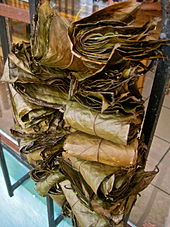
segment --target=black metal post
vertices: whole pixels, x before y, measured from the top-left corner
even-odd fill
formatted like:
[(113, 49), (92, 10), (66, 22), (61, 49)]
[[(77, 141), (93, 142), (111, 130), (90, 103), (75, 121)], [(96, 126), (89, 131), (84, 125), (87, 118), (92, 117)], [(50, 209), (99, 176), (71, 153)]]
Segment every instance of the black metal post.
[(30, 178), (29, 172), (22, 177), (16, 182), (12, 185), (12, 189), (13, 191), (19, 187), (24, 181)]
[(1, 16), (0, 17), (0, 32), (1, 44), (3, 48), (2, 49), (4, 61), (4, 64), (8, 56), (9, 50), (9, 42), (6, 29), (6, 24), (5, 17)]
[(47, 203), (47, 207), (48, 217), (49, 227), (54, 227), (58, 225), (64, 218), (64, 217), (63, 215), (59, 215), (56, 219), (55, 221), (54, 216), (54, 208), (53, 201), (48, 195), (46, 198)]
[[(142, 136), (144, 136), (144, 140), (146, 144), (148, 147), (148, 151), (146, 155), (147, 157), (149, 152), (149, 151), (152, 141), (157, 124), (163, 102), (170, 77), (170, 47), (169, 45), (162, 47), (163, 56), (164, 54), (165, 58), (159, 60), (154, 80), (150, 97), (146, 114), (142, 131)], [(162, 15), (163, 21), (163, 27), (162, 32), (160, 36), (163, 39), (170, 39), (170, 2), (163, 0), (162, 3), (164, 9), (163, 10), (163, 17)], [(169, 10), (169, 12), (166, 11)]]
[(27, 160), (18, 153), (17, 152), (13, 150), (5, 144), (6, 143), (1, 142), (2, 147), (3, 147), (16, 159), (30, 170), (34, 167), (33, 166), (27, 162)]
[[(9, 53), (10, 49), (10, 43), (11, 41), (9, 35), (9, 25), (5, 18), (6, 17), (0, 16), (0, 33), (1, 43), (3, 55), (4, 64), (5, 63)], [(4, 3), (5, 4), (3, 0), (0, 0), (0, 3)], [(7, 28), (7, 24), (8, 26), (8, 31)]]
[[(0, 140), (0, 162), (6, 185), (9, 196), (12, 197), (14, 194), (15, 189), (16, 189), (26, 180), (30, 177), (28, 172), (27, 174), (26, 174), (17, 181), (12, 185), (11, 183), (9, 174), (6, 162), (4, 155), (2, 143)], [(9, 153), (13, 153), (11, 154), (18, 159), (17, 154), (14, 155), (14, 154), (10, 148), (6, 147), (6, 149)], [(23, 159), (18, 160), (22, 163), (24, 162), (20, 161), (21, 160)]]
[[(22, 177), (16, 182), (12, 185), (11, 183), (9, 174), (8, 169), (4, 155), (3, 148), (3, 147), (18, 161), (31, 170), (34, 167), (28, 163), (25, 158), (21, 156), (16, 152), (9, 147), (0, 140), (0, 163), (2, 170), (8, 193), (11, 198), (14, 194), (15, 189), (16, 189), (26, 180), (30, 177), (29, 174), (29, 172)], [(48, 195), (47, 197), (47, 205), (48, 219), (49, 227), (54, 227), (58, 225), (63, 219), (64, 218), (63, 215), (59, 215), (56, 219), (55, 221), (54, 216), (54, 208), (53, 201)]]
[(1, 140), (0, 143), (0, 162), (3, 174), (7, 189), (9, 196), (12, 197), (14, 195), (13, 192), (11, 183), (8, 170), (5, 159), (1, 143)]
[(63, 215), (59, 215), (55, 221), (55, 226), (57, 226), (64, 218), (64, 216)]
[(47, 203), (47, 207), (48, 217), (49, 227), (55, 227), (54, 214), (54, 208), (53, 201), (48, 195), (46, 199)]
[(30, 19), (30, 23), (31, 23), (36, 12), (36, 9), (39, 2), (38, 0), (29, 0), (29, 5)]

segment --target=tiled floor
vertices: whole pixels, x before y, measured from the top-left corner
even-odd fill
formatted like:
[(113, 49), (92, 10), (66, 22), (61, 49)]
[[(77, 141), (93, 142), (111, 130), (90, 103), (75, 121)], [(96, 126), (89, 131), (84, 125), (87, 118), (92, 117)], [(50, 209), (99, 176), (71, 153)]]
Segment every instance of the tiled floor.
[[(169, 175), (170, 171), (170, 164), (169, 166), (170, 160), (170, 94), (166, 94), (163, 105), (157, 126), (152, 144), (150, 151), (146, 168), (150, 170), (154, 169), (155, 165), (158, 165), (159, 169), (159, 173), (158, 174), (153, 181), (150, 186), (141, 193), (141, 197), (139, 197), (132, 211), (130, 218), (137, 227), (142, 227), (144, 223), (148, 222), (153, 224), (157, 227), (170, 227), (170, 179)], [(150, 93), (153, 80), (153, 73), (146, 75), (143, 92), (143, 96), (147, 99)]]

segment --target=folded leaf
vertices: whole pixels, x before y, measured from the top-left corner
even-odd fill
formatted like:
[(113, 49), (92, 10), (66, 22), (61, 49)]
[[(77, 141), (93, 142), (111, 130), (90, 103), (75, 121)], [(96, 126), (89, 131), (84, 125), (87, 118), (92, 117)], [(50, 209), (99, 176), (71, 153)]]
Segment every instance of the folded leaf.
[(43, 156), (42, 158), (41, 153), (45, 150), (43, 148), (41, 149), (35, 150), (34, 152), (30, 153), (29, 152), (26, 156), (29, 163), (31, 163), (35, 161), (39, 161), (43, 160)]
[[(118, 173), (118, 168), (105, 165), (95, 162), (91, 162), (79, 159), (75, 157), (71, 157), (70, 155), (69, 159), (70, 159), (73, 166), (75, 168), (80, 172), (84, 179), (93, 190), (95, 193), (96, 194), (97, 194), (99, 187), (105, 188), (104, 192), (107, 194), (111, 191), (114, 183), (115, 175), (114, 175), (117, 171)], [(106, 180), (106, 181), (103, 180), (107, 179)]]
[[(31, 147), (35, 146), (34, 147), (34, 149), (37, 149), (45, 145), (45, 143), (49, 145), (54, 145), (56, 140), (57, 139), (52, 139), (52, 135), (54, 137), (61, 137), (60, 138), (66, 134), (69, 133), (69, 129), (65, 128), (64, 130), (63, 128), (64, 124), (63, 119), (63, 114), (58, 110), (57, 110), (50, 108), (40, 106), (30, 103), (27, 101), (19, 94), (13, 89), (12, 85), (9, 85), (11, 93), (11, 99), (14, 113), (16, 121), (18, 125), (16, 128), (16, 131), (18, 126), (18, 130), (22, 131), (22, 136), (20, 137), (24, 137), (23, 145), (20, 145), (22, 149), (28, 145), (30, 150), (30, 152), (32, 152)], [(41, 136), (41, 146), (38, 140)], [(44, 135), (43, 137), (42, 133), (46, 133), (45, 137)], [(38, 141), (39, 145), (37, 146), (35, 145)], [(48, 133), (48, 137), (46, 137), (47, 135)], [(33, 135), (35, 136), (30, 136)]]
[(132, 144), (128, 145), (121, 145), (115, 144), (107, 140), (102, 139), (98, 137), (79, 132), (77, 132), (68, 136), (64, 144), (64, 148), (69, 154), (70, 155), (81, 159), (86, 160), (98, 162), (112, 166), (118, 166), (118, 167), (122, 166), (127, 167), (135, 165), (137, 158), (137, 149), (138, 143), (136, 139)]
[(88, 23), (96, 23), (100, 21), (102, 22), (105, 21), (123, 21), (121, 22), (126, 21), (130, 22), (136, 17), (135, 12), (137, 12), (140, 6), (140, 3), (138, 3), (131, 1), (126, 1), (124, 2), (116, 3), (110, 6), (103, 9), (99, 10), (84, 18), (73, 23), (74, 25), (85, 24), (85, 25)]
[(36, 183), (35, 190), (42, 196), (47, 196), (50, 189), (53, 185), (57, 183), (58, 184), (65, 179), (65, 177), (59, 170), (54, 173), (49, 175), (44, 181), (39, 181), (41, 182)]
[(77, 220), (81, 227), (88, 227), (92, 226), (101, 227), (108, 227), (110, 226), (108, 221), (91, 210), (83, 205), (78, 198), (76, 194), (73, 190), (69, 181), (70, 180), (66, 180), (62, 182), (61, 181), (60, 185), (67, 200), (71, 208), (73, 213), (76, 217)]
[(48, 193), (49, 196), (60, 206), (62, 206), (63, 205), (65, 201), (65, 197), (63, 193), (61, 192), (62, 193), (58, 193), (54, 191), (53, 191), (50, 189)]
[(108, 205), (109, 203), (110, 202), (103, 201), (97, 198), (94, 198), (91, 203), (92, 207), (93, 210), (98, 214), (104, 217), (113, 222), (117, 226), (123, 219), (125, 207), (125, 201), (120, 201), (116, 203)]
[(103, 138), (118, 144), (126, 145), (128, 141), (129, 130), (130, 128), (130, 123), (135, 122), (135, 120), (134, 116), (125, 116), (117, 114), (101, 114), (92, 110), (83, 107), (77, 103), (75, 102), (70, 102), (66, 105), (66, 109), (64, 114), (64, 118), (65, 122), (73, 128), (80, 131)]
[(26, 100), (31, 103), (42, 106), (57, 109), (61, 108), (61, 107), (67, 103), (68, 96), (67, 92), (67, 84), (65, 84), (60, 87), (56, 87), (45, 85), (28, 83), (24, 84), (19, 83), (15, 83), (14, 86), (15, 90)]
[(69, 22), (64, 18), (58, 15), (56, 11), (50, 7), (49, 1), (45, 1), (39, 8), (38, 14), (35, 18), (32, 37), (31, 39), (32, 51), (34, 58), (34, 60), (37, 64), (49, 67), (53, 67), (61, 69), (67, 69), (75, 71), (81, 71), (77, 73), (79, 74), (81, 72), (89, 72), (88, 67), (83, 64), (83, 62), (71, 53), (71, 44), (67, 32), (69, 26)]
[(72, 50), (73, 54), (81, 59), (92, 71), (84, 76), (85, 75), (76, 75), (76, 71), (74, 74), (78, 80), (83, 80), (96, 74), (103, 71), (107, 71), (108, 69), (112, 69), (116, 70), (120, 65), (124, 66), (126, 63), (130, 63), (130, 67), (135, 67), (139, 65), (141, 60), (148, 59), (152, 59), (161, 57), (159, 52), (160, 46), (165, 44), (165, 41), (153, 40), (148, 40), (147, 38), (150, 34), (149, 32), (155, 28), (156, 23), (154, 21), (147, 23), (140, 27), (136, 27), (129, 23), (133, 21), (135, 17), (135, 13), (139, 10), (140, 4), (132, 1), (127, 1), (125, 2), (117, 3), (113, 5), (101, 10), (94, 13), (89, 16), (77, 21), (72, 23), (69, 28), (69, 36), (72, 43)]
[[(44, 134), (46, 135), (35, 137), (37, 138), (27, 138), (21, 139), (20, 150), (21, 153), (29, 154), (36, 151), (37, 152), (35, 153), (40, 152), (43, 158), (44, 157), (49, 153), (49, 154), (51, 153), (52, 154), (58, 151), (58, 152), (62, 150), (64, 139), (65, 139), (64, 136), (60, 136), (56, 134)], [(35, 154), (32, 154), (32, 158), (34, 155)]]
[(57, 161), (58, 159), (58, 154), (54, 153), (55, 154), (52, 154), (46, 157), (46, 159), (40, 162), (35, 168), (30, 171), (30, 175), (31, 179), (32, 179), (36, 182), (44, 181), (50, 174), (55, 174), (53, 173), (58, 172), (59, 168), (59, 165)]
[(137, 69), (137, 67), (130, 67), (128, 64), (126, 69), (124, 65), (122, 65), (122, 68), (117, 68), (117, 70), (107, 71), (107, 73), (102, 73), (98, 74), (80, 82), (75, 85), (76, 82), (74, 82), (71, 88), (72, 92), (72, 99), (74, 99), (82, 105), (103, 113), (112, 113), (116, 112), (124, 114), (129, 114), (142, 115), (143, 109), (144, 109), (143, 104), (142, 98), (140, 94), (136, 85), (138, 76), (135, 72)]
[(142, 168), (141, 170), (139, 169), (136, 173), (131, 184), (132, 189), (130, 193), (132, 195), (134, 195), (140, 192), (146, 188), (151, 182), (154, 178), (158, 172), (159, 171), (147, 171), (145, 172)]
[[(124, 179), (124, 182), (118, 187), (120, 188), (115, 188), (110, 194), (110, 198), (111, 198), (116, 202), (120, 200), (128, 198), (130, 196), (135, 196), (140, 192), (146, 188), (151, 182), (157, 173), (157, 171), (151, 171), (146, 172), (142, 169), (138, 168), (135, 172), (133, 170), (131, 173), (127, 173), (127, 175)], [(127, 178), (128, 176), (129, 174), (129, 178)]]
[(43, 108), (40, 106), (35, 105), (25, 101), (20, 94), (19, 94), (15, 91), (11, 85), (10, 84), (11, 96), (12, 96), (11, 99), (13, 107), (14, 114), (17, 121), (21, 127), (23, 129), (28, 133), (41, 133), (48, 130), (50, 126), (51, 119), (53, 114), (55, 114), (55, 110), (53, 109), (47, 108)]
[(45, 180), (50, 174), (51, 173), (43, 169), (39, 168), (35, 168), (30, 171), (30, 175), (31, 179), (35, 181), (36, 182), (40, 182)]

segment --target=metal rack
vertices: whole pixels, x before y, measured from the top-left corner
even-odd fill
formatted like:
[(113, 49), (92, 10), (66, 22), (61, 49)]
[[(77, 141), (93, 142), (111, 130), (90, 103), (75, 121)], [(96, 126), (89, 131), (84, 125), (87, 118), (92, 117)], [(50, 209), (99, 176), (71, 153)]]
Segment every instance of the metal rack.
[[(167, 57), (159, 60), (151, 92), (142, 130), (141, 137), (144, 138), (144, 141), (148, 148), (146, 156), (148, 156), (150, 147), (151, 145), (158, 120), (163, 102), (169, 79), (170, 79), (170, 45), (162, 48), (163, 55)], [(0, 1), (0, 33), (3, 53), (4, 61), (6, 60), (10, 49), (9, 44), (10, 43), (6, 23), (5, 17), (13, 19), (17, 19), (24, 22), (28, 23), (31, 21), (36, 10), (36, 7), (38, 3), (38, 0), (29, 0), (29, 10), (23, 9), (19, 9), (16, 7), (8, 6)], [(16, 184), (11, 185), (10, 178), (8, 172), (8, 168), (4, 156), (3, 151), (3, 147), (14, 156), (17, 160), (30, 169), (33, 167), (28, 164), (26, 160), (14, 151), (4, 143), (0, 139), (0, 159), (1, 165), (9, 196), (13, 196), (15, 191), (25, 180), (29, 178), (29, 174), (28, 173), (15, 183)], [(167, 0), (162, 0), (162, 31), (160, 35), (160, 39), (170, 39), (170, 2)], [(58, 225), (64, 217), (61, 215), (54, 221), (54, 213), (53, 200), (49, 197), (47, 197), (47, 207), (48, 215), (49, 227), (53, 227)], [(17, 12), (20, 12), (19, 17)], [(10, 13), (15, 12), (17, 13)]]
[(32, 168), (32, 166), (27, 163), (26, 160), (25, 160), (20, 156), (15, 151), (8, 147), (5, 143), (1, 142), (0, 147), (0, 160), (1, 166), (5, 181), (8, 193), (11, 198), (14, 194), (14, 191), (26, 180), (29, 178), (29, 173), (26, 174), (17, 181), (12, 185), (11, 182), (10, 178), (6, 161), (4, 155), (3, 148), (5, 148), (11, 154), (15, 157), (17, 161), (18, 161), (28, 168), (30, 171)]
[[(10, 197), (14, 196), (14, 192), (18, 187), (22, 185), (22, 184), (25, 180), (29, 179), (29, 172), (33, 167), (32, 165), (27, 162), (27, 160), (16, 151), (13, 149), (3, 141), (3, 136), (0, 132), (0, 163), (2, 170), (8, 193), (8, 194)], [(23, 166), (27, 167), (29, 171), (17, 181), (13, 184), (11, 184), (10, 176), (9, 175), (8, 166), (4, 156), (4, 152), (3, 149), (4, 149), (12, 155), (16, 160), (16, 161), (20, 162)], [(63, 215), (59, 215), (55, 220), (54, 215), (54, 209), (53, 200), (50, 198), (52, 197), (47, 196), (46, 199), (47, 208), (48, 220), (49, 227), (54, 227), (58, 225), (64, 218), (64, 216)]]

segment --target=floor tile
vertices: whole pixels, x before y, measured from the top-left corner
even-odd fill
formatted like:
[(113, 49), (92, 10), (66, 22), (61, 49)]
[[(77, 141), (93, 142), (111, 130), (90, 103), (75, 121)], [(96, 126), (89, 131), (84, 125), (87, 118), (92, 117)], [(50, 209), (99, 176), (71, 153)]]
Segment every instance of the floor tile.
[(168, 215), (165, 221), (165, 227), (170, 227), (170, 207), (169, 210)]
[(163, 139), (158, 138), (155, 136), (154, 136), (151, 146), (149, 153), (149, 154), (146, 167), (147, 170), (153, 170), (155, 167), (159, 162), (170, 146), (170, 143), (167, 142), (162, 140)]
[(161, 162), (158, 167), (159, 167), (159, 172), (153, 181), (152, 184), (157, 186), (161, 189), (165, 191), (170, 194), (170, 175), (169, 177), (170, 169), (170, 164), (169, 166), (170, 160), (170, 149), (169, 149), (167, 154), (165, 156)]
[(156, 225), (156, 227), (165, 227), (165, 223), (168, 216), (168, 212), (170, 204), (170, 196), (162, 192), (153, 186), (151, 185), (141, 193), (141, 197), (139, 197), (131, 213), (130, 220), (138, 227), (142, 227), (144, 223), (148, 222), (152, 223)]
[(162, 108), (161, 113), (159, 119), (155, 133), (155, 135), (156, 135), (165, 140), (170, 142), (170, 109), (163, 107)]

